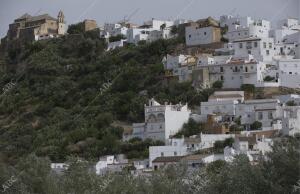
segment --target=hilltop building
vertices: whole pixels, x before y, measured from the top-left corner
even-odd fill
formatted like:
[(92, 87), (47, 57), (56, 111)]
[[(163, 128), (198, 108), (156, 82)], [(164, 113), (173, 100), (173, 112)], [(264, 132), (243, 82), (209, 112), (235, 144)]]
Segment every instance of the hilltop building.
[(15, 19), (13, 23), (9, 25), (9, 29), (7, 33), (7, 41), (18, 39), (28, 40), (31, 41), (44, 39), (56, 37), (62, 35), (66, 34), (65, 23), (65, 17), (62, 11), (61, 10), (58, 14), (57, 18), (54, 18), (47, 14), (40, 15), (36, 16), (32, 16), (28, 14), (27, 13), (16, 19)]

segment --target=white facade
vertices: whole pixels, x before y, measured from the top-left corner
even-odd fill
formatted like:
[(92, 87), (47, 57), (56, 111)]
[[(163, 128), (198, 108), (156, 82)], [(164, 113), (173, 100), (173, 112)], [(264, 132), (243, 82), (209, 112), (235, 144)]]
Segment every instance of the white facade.
[(148, 41), (149, 39), (149, 35), (152, 30), (153, 32), (153, 29), (149, 28), (130, 28), (132, 29), (128, 29), (127, 34), (127, 42), (130, 43), (137, 44), (138, 42), (143, 40)]
[[(230, 89), (240, 88), (241, 84), (252, 84), (258, 87), (265, 87), (262, 84), (264, 77), (263, 73), (266, 68), (266, 63), (262, 62), (258, 62), (254, 60), (252, 55), (248, 55), (247, 60), (245, 55), (243, 59), (235, 58), (231, 56), (218, 56), (202, 58), (199, 59), (197, 68), (202, 69), (207, 68), (209, 72), (209, 77), (210, 83), (214, 83), (216, 81), (223, 81), (223, 88)], [(274, 85), (278, 87), (278, 83)]]
[(172, 21), (168, 21), (160, 20), (152, 19), (152, 20), (144, 22), (144, 25), (152, 26), (151, 27), (156, 30), (160, 30), (163, 24), (164, 26), (165, 24), (165, 28), (166, 28), (170, 27), (174, 25), (174, 22)]
[(127, 136), (123, 136), (123, 140), (125, 141), (134, 137), (138, 137), (144, 139), (150, 138), (151, 139), (164, 141), (168, 139), (175, 134), (181, 129), (182, 125), (188, 121), (191, 112), (188, 108), (187, 105), (183, 105), (179, 104), (175, 105), (167, 105), (169, 104), (162, 105), (157, 102), (153, 99), (149, 100), (149, 106), (145, 105), (145, 123), (133, 123), (133, 131), (131, 135)]
[(259, 99), (255, 100), (249, 100), (245, 101), (237, 106), (236, 112), (236, 116), (240, 117), (241, 119), (241, 124), (245, 126), (246, 130), (250, 130), (250, 125), (256, 121), (258, 121), (262, 123), (262, 130), (268, 130), (272, 129), (273, 125), (273, 121), (278, 118), (280, 118), (281, 113), (280, 112), (279, 104), (279, 100), (275, 99)]
[(117, 48), (123, 47), (124, 45), (125, 42), (126, 44), (126, 40), (121, 39), (123, 40), (108, 43), (107, 50), (110, 51), (108, 50), (113, 50)]
[(289, 135), (293, 136), (296, 134), (300, 134), (300, 106), (285, 106), (287, 107), (283, 107), (283, 111), (282, 128), (282, 133), (285, 135)]
[(149, 151), (149, 163), (151, 168), (152, 166), (152, 161), (158, 157), (179, 156), (184, 156), (192, 153), (199, 150), (204, 149), (210, 148), (214, 147), (214, 143), (217, 141), (223, 141), (228, 138), (233, 138), (236, 136), (233, 134), (202, 134), (201, 132), (200, 137), (178, 138), (180, 139), (173, 138), (168, 141), (166, 146), (150, 146)]
[(188, 26), (185, 29), (186, 46), (192, 46), (210, 44), (216, 42), (215, 39), (216, 27), (211, 26), (207, 27), (199, 28), (195, 26)]
[(279, 75), (280, 81), (280, 85), (284, 87), (295, 88), (300, 88), (300, 59), (282, 59), (278, 61)]
[(235, 17), (226, 15), (220, 17), (220, 26), (224, 27), (226, 26), (228, 27), (228, 31), (225, 36), (230, 42), (240, 39), (243, 39), (251, 37), (268, 37), (270, 29), (270, 22), (266, 20), (255, 20), (250, 17)]
[(263, 38), (249, 38), (236, 40), (233, 42), (234, 44), (235, 55), (233, 56), (240, 58), (244, 58), (248, 56), (249, 54), (254, 56), (255, 59), (259, 61), (272, 61), (274, 54), (275, 56), (274, 47), (274, 39), (272, 38), (265, 37)]

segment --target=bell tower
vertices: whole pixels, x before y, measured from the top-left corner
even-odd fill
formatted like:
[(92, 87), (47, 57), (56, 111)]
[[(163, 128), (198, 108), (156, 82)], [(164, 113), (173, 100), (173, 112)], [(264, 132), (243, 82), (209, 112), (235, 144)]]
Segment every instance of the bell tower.
[(62, 11), (60, 10), (58, 14), (57, 19), (58, 33), (57, 31), (58, 35), (64, 35), (65, 33), (65, 26), (64, 15)]

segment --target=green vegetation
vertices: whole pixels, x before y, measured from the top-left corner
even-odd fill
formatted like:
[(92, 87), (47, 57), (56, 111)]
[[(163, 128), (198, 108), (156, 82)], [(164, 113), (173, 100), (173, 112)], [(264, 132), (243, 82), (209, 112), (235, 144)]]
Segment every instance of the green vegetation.
[(47, 193), (45, 194), (70, 193), (78, 194), (85, 193), (98, 193), (102, 194), (110, 193), (114, 194), (121, 193), (130, 193), (153, 194), (158, 193), (175, 194), (190, 193), (194, 194), (198, 193), (219, 194), (252, 194), (269, 193), (276, 194), (289, 193), (294, 194), (299, 193), (300, 154), (299, 149), (300, 143), (299, 139), (291, 138), (280, 141), (276, 141), (273, 147), (274, 151), (267, 154), (268, 160), (264, 161), (260, 161), (255, 165), (251, 164), (245, 155), (237, 156), (232, 163), (227, 163), (223, 161), (216, 161), (205, 167), (201, 167), (192, 171), (188, 171), (185, 164), (174, 165), (145, 176), (139, 176), (131, 175), (125, 170), (120, 174), (111, 174), (103, 176), (98, 176), (89, 170), (94, 163), (87, 162), (83, 160), (79, 161), (75, 158), (68, 158), (69, 168), (64, 174), (57, 174), (50, 171), (50, 161), (46, 158), (42, 158), (31, 155), (21, 159), (17, 165), (13, 166), (8, 165), (0, 161), (0, 180), (2, 184), (9, 180), (16, 180), (4, 192), (9, 194), (24, 193)]
[(285, 105), (290, 106), (296, 106), (296, 103), (292, 100), (285, 103), (287, 104)]
[(219, 153), (223, 153), (223, 149), (228, 146), (228, 147), (232, 147), (233, 142), (234, 144), (234, 139), (232, 138), (228, 138), (223, 141), (216, 141), (214, 144), (214, 151)]
[(198, 135), (202, 132), (204, 128), (204, 124), (203, 123), (199, 123), (195, 121), (196, 120), (190, 118), (188, 122), (184, 124), (181, 130), (176, 134), (173, 136), (179, 138), (183, 136), (185, 137), (189, 137), (193, 135)]
[(263, 81), (270, 82), (275, 80), (275, 77), (267, 76), (263, 79), (265, 80)]
[(212, 85), (213, 88), (220, 89), (223, 87), (223, 81), (217, 80), (219, 81), (215, 81)]
[(256, 130), (261, 129), (262, 125), (262, 123), (258, 121), (253, 122), (250, 126), (251, 130)]
[(255, 86), (252, 84), (245, 84), (241, 85), (241, 90), (247, 92), (254, 94), (255, 92)]
[(119, 34), (121, 35), (113, 36), (109, 37), (109, 42), (112, 42), (119, 41), (126, 38), (123, 34)]
[(144, 121), (144, 105), (152, 96), (161, 103), (168, 102), (174, 103), (187, 102), (191, 108), (201, 101), (206, 101), (208, 97), (214, 90), (208, 89), (198, 92), (188, 83), (179, 83), (175, 80), (166, 83), (163, 77), (164, 73), (161, 61), (166, 54), (172, 52), (181, 41), (176, 39), (158, 41), (138, 46), (131, 45), (108, 52), (104, 52), (106, 47), (105, 41), (97, 36), (96, 31), (82, 32), (78, 34), (71, 34), (61, 38), (25, 44), (22, 48), (9, 50), (16, 56), (7, 55), (7, 61), (14, 64), (8, 64), (8, 68), (0, 73), (0, 86), (4, 87), (8, 83), (17, 81), (16, 85), (3, 95), (0, 100), (0, 133), (1, 153), (3, 160), (14, 164), (21, 157), (30, 153), (35, 153), (39, 156), (48, 156), (53, 161), (64, 161), (67, 156), (78, 156), (86, 158), (97, 158), (102, 155), (119, 153), (122, 151), (121, 140), (122, 128), (112, 126), (113, 121), (122, 121), (128, 123)]

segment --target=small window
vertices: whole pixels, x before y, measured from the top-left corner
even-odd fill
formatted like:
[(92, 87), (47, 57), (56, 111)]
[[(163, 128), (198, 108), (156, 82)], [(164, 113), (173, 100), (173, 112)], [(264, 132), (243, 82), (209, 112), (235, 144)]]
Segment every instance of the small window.
[(243, 43), (239, 43), (239, 48), (243, 48)]
[(254, 47), (257, 48), (258, 44), (257, 42), (254, 42)]
[(204, 32), (204, 36), (205, 35), (208, 33)]
[(174, 152), (174, 156), (177, 156), (177, 152)]
[(269, 43), (269, 48), (272, 48), (272, 43)]
[(266, 42), (263, 42), (263, 48), (266, 48), (267, 46)]
[(224, 71), (223, 67), (220, 67), (220, 72), (224, 72)]
[(258, 112), (258, 120), (262, 120), (263, 118), (263, 113), (262, 112)]
[(269, 112), (268, 115), (268, 119), (273, 119), (273, 115), (272, 112)]
[(266, 50), (266, 55), (269, 55), (270, 54), (269, 50)]
[(162, 153), (161, 151), (161, 157), (165, 156), (164, 155), (163, 151)]
[(224, 78), (222, 75), (220, 78), (223, 82)]

